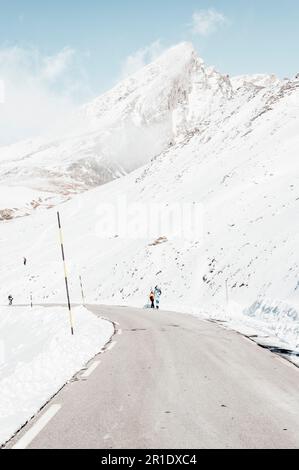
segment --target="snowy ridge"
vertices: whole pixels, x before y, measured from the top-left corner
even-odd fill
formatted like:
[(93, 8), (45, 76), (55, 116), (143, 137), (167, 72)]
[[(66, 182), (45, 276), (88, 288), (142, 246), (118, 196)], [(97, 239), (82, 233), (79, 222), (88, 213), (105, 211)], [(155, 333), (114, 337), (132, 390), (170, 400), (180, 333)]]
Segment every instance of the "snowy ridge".
[[(82, 108), (77, 115), (72, 117), (54, 137), (36, 139), (0, 148), (0, 183), (13, 188), (20, 185), (39, 191), (44, 207), (66, 200), (74, 194), (108, 182), (125, 174), (144, 164), (171, 144), (174, 139), (172, 120), (172, 113), (176, 107), (185, 100), (191, 85), (191, 71), (195, 64), (203, 62), (196, 56), (191, 44), (183, 44), (170, 50), (154, 63), (126, 80), (112, 90)], [(20, 198), (21, 212), (0, 202), (0, 211), (13, 211), (11, 216), (26, 214), (32, 201), (27, 198), (26, 203)]]
[(27, 194), (25, 199), (20, 195), (19, 202), (13, 207), (0, 199), (0, 218), (5, 219), (30, 213), (33, 208), (42, 207), (46, 208), (69, 199), (75, 194), (106, 183), (138, 168), (180, 140), (204, 127), (208, 126), (213, 115), (226, 105), (233, 96), (233, 90), (230, 80), (204, 64), (190, 44), (182, 43), (166, 52), (156, 61), (122, 82), (111, 90), (85, 106), (74, 116), (56, 130), (56, 135), (27, 141), (0, 148), (0, 182), (17, 195), (19, 185), (39, 193), (37, 198), (32, 199)]
[(282, 82), (274, 75), (258, 74), (253, 75), (244, 75), (233, 77), (231, 80), (232, 85), (234, 90), (237, 90), (242, 87), (251, 86), (259, 87), (263, 88), (268, 87), (272, 87), (276, 85), (281, 85)]

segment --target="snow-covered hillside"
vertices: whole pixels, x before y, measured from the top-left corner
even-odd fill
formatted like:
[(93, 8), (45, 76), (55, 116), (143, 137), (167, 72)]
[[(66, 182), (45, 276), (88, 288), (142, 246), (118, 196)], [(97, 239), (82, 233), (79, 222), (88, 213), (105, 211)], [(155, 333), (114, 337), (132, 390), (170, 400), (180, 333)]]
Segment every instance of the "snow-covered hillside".
[[(78, 275), (82, 275), (89, 302), (125, 304), (142, 306), (146, 303), (149, 289), (158, 282), (163, 291), (162, 308), (201, 313), (231, 321), (231, 315), (246, 324), (257, 318), (261, 329), (274, 335), (294, 349), (298, 348), (299, 318), (299, 274), (296, 254), (299, 240), (298, 189), (299, 164), (297, 156), (299, 143), (299, 79), (283, 81), (257, 76), (233, 80), (205, 66), (188, 45), (182, 45), (167, 53), (157, 62), (149, 66), (108, 94), (106, 108), (101, 100), (86, 108), (84, 112), (93, 114), (93, 120), (122, 106), (122, 112), (130, 115), (129, 122), (135, 122), (133, 134), (140, 128), (140, 139), (144, 137), (144, 129), (155, 129), (162, 140), (152, 147), (145, 137), (144, 151), (137, 146), (136, 166), (153, 156), (144, 166), (119, 179), (75, 197), (60, 207), (65, 233), (66, 254), (69, 266), (72, 300), (80, 300)], [(56, 208), (34, 213), (31, 217), (4, 222), (0, 226), (0, 293), (4, 302), (10, 292), (18, 302), (25, 302), (32, 290), (36, 302), (64, 300), (64, 288), (57, 231)], [(124, 224), (126, 203), (130, 209), (129, 222), (135, 224), (136, 230), (153, 221), (147, 217), (153, 204), (164, 206), (173, 202), (202, 205), (204, 210), (203, 227), (204, 236), (200, 233), (192, 239), (174, 238), (164, 229), (154, 237), (137, 238), (125, 237), (118, 229)], [(110, 225), (116, 224), (109, 237), (101, 238), (103, 227), (107, 222), (107, 211), (110, 216)], [(134, 168), (126, 167), (126, 152), (124, 160), (119, 157), (118, 164), (128, 172)], [(137, 85), (144, 80), (142, 99)], [(230, 305), (226, 309), (226, 281)], [(117, 90), (122, 91), (119, 105), (116, 98)], [(28, 265), (23, 267), (22, 257), (27, 255)], [(131, 206), (137, 202), (142, 205), (141, 211)], [(164, 75), (166, 69), (170, 76), (169, 81)], [(130, 107), (128, 102), (135, 95)]]
[[(6, 199), (0, 199), (0, 210), (4, 219), (27, 214), (38, 207), (48, 208), (60, 201), (69, 199), (73, 194), (98, 186), (121, 176), (143, 165), (195, 128), (200, 114), (200, 120), (204, 120), (232, 94), (231, 84), (226, 78), (205, 66), (190, 44), (183, 43), (169, 50), (153, 63), (122, 82), (110, 91), (84, 106), (59, 129), (47, 138), (40, 138), (0, 148), (0, 183), (6, 186), (6, 192), (13, 193), (13, 200), (19, 194), (18, 202), (12, 205)], [(28, 188), (38, 194), (34, 197), (29, 193), (20, 194), (19, 186)]]

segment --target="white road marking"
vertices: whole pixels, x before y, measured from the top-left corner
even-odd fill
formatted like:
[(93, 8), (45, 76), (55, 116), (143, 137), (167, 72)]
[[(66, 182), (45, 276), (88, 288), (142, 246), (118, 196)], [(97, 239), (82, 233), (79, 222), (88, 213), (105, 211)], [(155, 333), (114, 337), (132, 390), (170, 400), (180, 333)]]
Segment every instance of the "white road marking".
[(49, 422), (57, 413), (61, 409), (61, 405), (52, 405), (42, 416), (20, 439), (12, 448), (15, 449), (26, 449), (35, 438), (44, 428)]
[(277, 360), (278, 360), (285, 365), (293, 369), (294, 371), (294, 369), (298, 371), (298, 366), (287, 359), (286, 359), (281, 356), (275, 356)]
[(107, 351), (108, 351), (112, 350), (115, 345), (116, 345), (116, 341), (114, 341), (107, 347)]
[(101, 362), (102, 361), (96, 361), (94, 362), (93, 362), (89, 368), (85, 371), (84, 372), (81, 376), (82, 378), (86, 378), (90, 376), (92, 373), (98, 366)]

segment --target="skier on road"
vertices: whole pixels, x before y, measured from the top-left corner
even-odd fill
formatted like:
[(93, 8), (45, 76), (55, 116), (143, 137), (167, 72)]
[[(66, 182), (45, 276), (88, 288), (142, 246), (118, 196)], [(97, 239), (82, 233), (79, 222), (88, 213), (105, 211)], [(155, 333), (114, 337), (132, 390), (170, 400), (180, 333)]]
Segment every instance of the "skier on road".
[(10, 305), (12, 305), (13, 299), (14, 298), (10, 295), (8, 296), (9, 304)]
[(155, 302), (154, 304), (155, 299), (155, 295), (153, 290), (151, 290), (149, 297), (149, 298), (151, 302), (151, 308), (154, 309), (155, 307)]
[(155, 289), (154, 293), (156, 305), (156, 309), (159, 309), (160, 307), (160, 298), (162, 294), (162, 292), (160, 288), (158, 287), (160, 286), (156, 286)]

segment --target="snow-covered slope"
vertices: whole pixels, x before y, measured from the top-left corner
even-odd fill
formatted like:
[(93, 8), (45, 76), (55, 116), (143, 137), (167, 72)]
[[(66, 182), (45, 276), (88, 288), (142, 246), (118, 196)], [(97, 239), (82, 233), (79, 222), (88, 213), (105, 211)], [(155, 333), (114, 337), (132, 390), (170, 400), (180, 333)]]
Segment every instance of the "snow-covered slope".
[(254, 86), (263, 88), (281, 84), (281, 81), (275, 75), (259, 74), (253, 75), (244, 75), (232, 77), (231, 82), (234, 90), (237, 90), (242, 87), (247, 86)]
[(26, 214), (36, 207), (49, 207), (59, 201), (68, 199), (75, 193), (103, 184), (140, 167), (194, 128), (200, 114), (200, 120), (204, 120), (232, 94), (230, 82), (216, 72), (205, 66), (190, 44), (184, 43), (169, 50), (154, 62), (81, 109), (65, 123), (62, 129), (56, 129), (55, 137), (41, 138), (12, 145), (0, 149), (0, 183), (11, 189), (14, 196), (20, 192), (14, 188), (21, 186), (39, 192), (38, 197), (33, 198), (28, 194), (19, 198), (18, 203), (11, 206), (1, 199), (0, 210), (4, 211), (3, 218)]
[[(262, 329), (273, 334), (294, 349), (298, 348), (299, 318), (298, 302), (299, 276), (296, 256), (299, 239), (298, 190), (299, 165), (297, 156), (299, 143), (299, 80), (263, 82), (265, 86), (247, 78), (241, 86), (233, 86), (230, 79), (205, 66), (192, 52), (187, 68), (191, 77), (187, 91), (178, 80), (174, 102), (180, 104), (172, 109), (174, 87), (158, 102), (166, 104), (154, 118), (154, 109), (148, 114), (143, 110), (141, 114), (155, 119), (172, 108), (168, 123), (167, 141), (172, 136), (172, 144), (139, 169), (119, 179), (80, 195), (60, 207), (65, 233), (65, 245), (70, 274), (72, 300), (80, 300), (79, 273), (83, 278), (88, 301), (138, 305), (145, 305), (150, 288), (159, 283), (163, 291), (162, 307), (201, 313), (230, 320), (231, 314), (245, 324), (255, 318)], [(64, 288), (60, 257), (55, 209), (35, 213), (29, 218), (3, 222), (0, 226), (0, 294), (4, 300), (11, 292), (19, 302), (26, 301), (31, 290), (36, 301), (60, 301), (64, 299)], [(172, 237), (167, 227), (162, 225), (155, 235), (137, 237), (138, 229), (153, 225), (153, 214), (170, 203), (200, 205), (204, 208), (203, 231), (190, 238)], [(156, 68), (155, 63), (139, 73), (143, 77)], [(130, 237), (122, 233), (127, 218), (130, 226)], [(109, 236), (101, 238), (107, 224), (110, 228)], [(28, 265), (23, 267), (22, 256), (28, 256)], [(230, 306), (226, 309), (226, 282)], [(155, 100), (149, 99), (147, 111)], [(137, 202), (142, 206), (131, 206)]]

